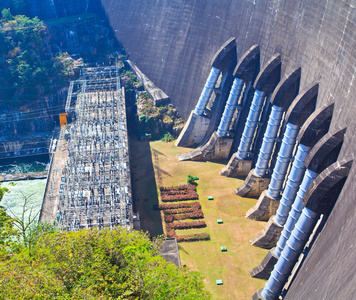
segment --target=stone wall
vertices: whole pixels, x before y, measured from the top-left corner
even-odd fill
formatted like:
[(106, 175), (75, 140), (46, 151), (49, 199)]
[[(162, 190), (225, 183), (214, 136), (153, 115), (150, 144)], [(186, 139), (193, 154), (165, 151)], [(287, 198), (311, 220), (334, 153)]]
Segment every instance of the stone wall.
[[(122, 42), (130, 57), (147, 76), (168, 94), (182, 116), (186, 119), (196, 103), (210, 69), (210, 60), (222, 43), (232, 36), (236, 36), (238, 58), (254, 44), (259, 44), (261, 49), (261, 66), (277, 52), (282, 55), (282, 76), (301, 66), (301, 90), (315, 81), (320, 83), (317, 107), (325, 103), (336, 102), (330, 130), (348, 126), (344, 144), (339, 157), (355, 156), (356, 150), (355, 124), (356, 103), (355, 99), (356, 91), (355, 71), (356, 63), (356, 12), (352, 1), (330, 0), (311, 0), (307, 1), (293, 0), (152, 0), (102, 0), (102, 4), (118, 39)], [(354, 299), (356, 279), (354, 275), (356, 252), (353, 248), (356, 243), (356, 230), (354, 196), (356, 192), (356, 187), (352, 182), (355, 177), (356, 167), (354, 166), (330, 216), (290, 289), (285, 299)]]

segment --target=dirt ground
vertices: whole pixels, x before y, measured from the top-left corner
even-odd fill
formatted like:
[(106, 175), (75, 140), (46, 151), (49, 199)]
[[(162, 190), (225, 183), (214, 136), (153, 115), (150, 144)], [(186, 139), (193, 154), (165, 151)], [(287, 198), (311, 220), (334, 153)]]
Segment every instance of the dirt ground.
[[(152, 209), (153, 204), (158, 203), (158, 186), (165, 186), (185, 184), (188, 174), (199, 177), (197, 189), (207, 225), (207, 228), (177, 231), (177, 235), (189, 233), (206, 232), (211, 236), (211, 241), (180, 243), (179, 247), (182, 264), (202, 273), (207, 290), (211, 293), (214, 299), (250, 299), (255, 291), (264, 286), (264, 281), (251, 278), (248, 271), (258, 265), (267, 254), (267, 250), (262, 249), (251, 246), (249, 241), (264, 228), (265, 223), (248, 220), (243, 214), (256, 203), (256, 199), (243, 198), (235, 195), (233, 191), (241, 184), (242, 180), (220, 176), (218, 172), (228, 161), (210, 162), (178, 161), (177, 156), (190, 149), (174, 147), (174, 142), (166, 143), (161, 141), (149, 142), (140, 142), (136, 140), (131, 140), (131, 164), (135, 207), (140, 213), (142, 230), (148, 231), (153, 235), (162, 234), (162, 219), (160, 213)], [(216, 279), (223, 279), (223, 285), (216, 285)], [(227, 247), (227, 252), (220, 252), (221, 245)], [(222, 219), (224, 224), (218, 224), (216, 219)], [(215, 200), (209, 201), (207, 196), (213, 196)]]

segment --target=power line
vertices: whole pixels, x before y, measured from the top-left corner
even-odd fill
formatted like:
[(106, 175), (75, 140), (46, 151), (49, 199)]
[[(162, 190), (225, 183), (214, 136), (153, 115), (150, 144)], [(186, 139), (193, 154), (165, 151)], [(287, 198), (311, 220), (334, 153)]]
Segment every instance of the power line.
[[(60, 112), (58, 112), (58, 113), (46, 115), (44, 116), (39, 116), (27, 118), (24, 118), (13, 120), (4, 121), (0, 120), (0, 123), (4, 123), (17, 122), (27, 120), (36, 119), (47, 118), (53, 116), (58, 116)], [(63, 111), (62, 111), (63, 113), (65, 112)]]
[(11, 114), (13, 115), (21, 113), (22, 114), (26, 114), (35, 113), (41, 111), (48, 110), (52, 110), (56, 108), (60, 108), (65, 106), (63, 105), (55, 105), (57, 106), (53, 106), (49, 108), (40, 108), (28, 111), (14, 111), (9, 113), (1, 114), (0, 116), (3, 115), (9, 116), (7, 115)]

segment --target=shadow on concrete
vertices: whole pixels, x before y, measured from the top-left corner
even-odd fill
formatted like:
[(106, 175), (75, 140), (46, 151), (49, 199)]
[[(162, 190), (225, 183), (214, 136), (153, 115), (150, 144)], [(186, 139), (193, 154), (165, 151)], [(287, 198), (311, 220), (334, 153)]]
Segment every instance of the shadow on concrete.
[(160, 211), (153, 210), (154, 205), (159, 203), (153, 163), (151, 149), (148, 141), (141, 141), (136, 138), (138, 137), (131, 136), (129, 140), (130, 144), (130, 159), (131, 171), (132, 187), (134, 211), (139, 213), (141, 222), (141, 230), (145, 232), (149, 232), (152, 237), (163, 234), (162, 220)]

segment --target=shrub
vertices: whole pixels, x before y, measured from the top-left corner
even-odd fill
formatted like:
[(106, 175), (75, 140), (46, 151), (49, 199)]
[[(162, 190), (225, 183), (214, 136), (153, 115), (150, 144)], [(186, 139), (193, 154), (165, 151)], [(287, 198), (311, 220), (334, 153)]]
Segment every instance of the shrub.
[(193, 176), (189, 175), (187, 175), (187, 183), (191, 185), (193, 185), (197, 179)]
[(196, 191), (196, 187), (195, 185), (191, 185), (187, 184), (189, 185), (183, 185), (167, 187), (160, 187), (160, 191), (162, 192), (163, 191), (180, 190), (192, 190)]
[(172, 215), (165, 215), (164, 218), (165, 222), (168, 223), (172, 223), (174, 220), (174, 216)]
[(35, 252), (30, 256), (27, 250), (13, 256), (10, 262), (0, 261), (0, 299), (142, 299), (206, 299), (210, 298), (204, 290), (203, 281), (197, 272), (190, 272), (188, 268), (178, 268), (174, 264), (168, 263), (161, 257), (157, 255), (160, 249), (161, 242), (151, 242), (149, 236), (138, 231), (133, 231), (118, 227), (111, 230), (107, 229), (97, 230), (81, 230), (77, 232), (64, 232), (46, 235), (37, 242)]
[(200, 219), (204, 218), (204, 215), (202, 211), (201, 210), (197, 212), (187, 213), (174, 215), (170, 215), (168, 216), (173, 216), (173, 219), (176, 220), (193, 219)]
[(204, 216), (203, 212), (199, 209), (199, 210), (193, 212), (178, 214), (167, 214), (164, 212), (165, 214), (164, 219), (166, 223), (170, 223), (174, 221), (175, 220), (195, 219), (200, 219), (204, 218)]
[(165, 215), (179, 214), (192, 212), (196, 210), (195, 209), (194, 207), (188, 207), (184, 208), (170, 209), (165, 209), (164, 212)]
[(190, 222), (184, 222), (170, 223), (166, 224), (166, 228), (181, 229), (199, 228), (203, 228), (207, 226), (206, 225), (205, 221), (192, 221)]
[(170, 132), (167, 132), (167, 134), (166, 132), (162, 138), (162, 141), (167, 143), (172, 141), (175, 140), (174, 136), (172, 136)]
[(198, 198), (198, 194), (195, 192), (190, 192), (192, 193), (184, 194), (171, 195), (165, 194), (161, 195), (161, 200), (164, 202), (173, 202), (182, 201), (193, 200), (197, 200)]
[(194, 200), (198, 199), (198, 195), (196, 191), (196, 187), (193, 185), (179, 185), (181, 186), (164, 187), (160, 187), (161, 195), (161, 200), (165, 202), (185, 201), (186, 200)]
[(195, 241), (210, 240), (210, 235), (207, 233), (195, 233), (197, 234), (192, 234), (177, 236), (177, 241), (180, 242), (191, 242)]
[(168, 226), (166, 226), (166, 236), (169, 238), (177, 238), (177, 237), (176, 233), (174, 229)]
[(199, 202), (197, 201), (193, 201), (195, 202), (190, 202), (172, 203), (167, 203), (155, 205), (152, 207), (156, 210), (177, 209), (180, 208), (193, 208), (191, 207), (201, 208), (201, 206)]

